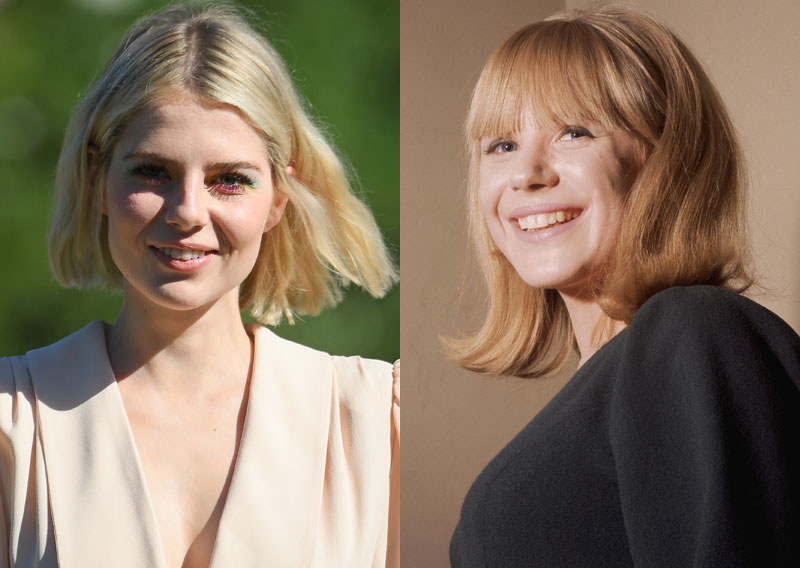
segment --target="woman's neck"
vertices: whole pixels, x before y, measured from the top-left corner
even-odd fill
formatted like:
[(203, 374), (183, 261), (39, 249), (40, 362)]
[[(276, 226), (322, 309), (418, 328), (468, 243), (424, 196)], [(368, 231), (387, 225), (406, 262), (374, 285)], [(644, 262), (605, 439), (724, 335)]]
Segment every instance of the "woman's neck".
[(596, 336), (595, 332), (602, 319), (607, 317), (602, 310), (596, 300), (582, 296), (572, 295), (560, 292), (561, 297), (565, 304), (568, 312), (579, 350), (580, 358), (578, 366), (580, 367), (612, 337), (626, 327), (625, 323), (615, 320), (609, 320), (608, 335)]
[(251, 341), (241, 320), (237, 298), (232, 294), (220, 298), (213, 305), (193, 310), (172, 310), (144, 301), (133, 294), (126, 294), (118, 320), (107, 330), (107, 345), (112, 368), (118, 381), (134, 378), (148, 382), (160, 389), (197, 391), (215, 387), (220, 381), (227, 382), (227, 377), (247, 377), (252, 353)]

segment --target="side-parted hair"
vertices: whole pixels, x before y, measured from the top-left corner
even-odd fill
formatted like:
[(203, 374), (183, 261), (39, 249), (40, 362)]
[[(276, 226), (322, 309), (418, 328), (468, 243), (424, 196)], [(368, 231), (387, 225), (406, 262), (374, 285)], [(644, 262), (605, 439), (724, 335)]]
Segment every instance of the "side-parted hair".
[(481, 329), (472, 336), (447, 342), (454, 360), (469, 370), (490, 374), (540, 378), (558, 371), (576, 345), (566, 307), (556, 290), (532, 288), (524, 282), (493, 242), (477, 202), (481, 139), (517, 132), (524, 117), (531, 116), (540, 124), (570, 125), (593, 119), (609, 129), (627, 131), (637, 140), (639, 158), (638, 173), (623, 193), (623, 220), (615, 245), (591, 291), (607, 316), (595, 332), (595, 339), (607, 339), (606, 326), (613, 320), (629, 323), (640, 306), (654, 294), (669, 287), (702, 284), (722, 286), (741, 292), (751, 284), (745, 224), (745, 177), (737, 137), (719, 94), (693, 54), (664, 24), (645, 14), (622, 7), (610, 6), (570, 11), (520, 29), (495, 51), (484, 67), (474, 91), (466, 123), (466, 138), (469, 155), (469, 212), (472, 237), (490, 292), (488, 315)]
[[(282, 220), (263, 236), (256, 266), (240, 287), (240, 307), (265, 323), (278, 323), (285, 314), (291, 322), (293, 313), (313, 314), (340, 301), (344, 286), (353, 282), (377, 297), (383, 295), (398, 277), (371, 212), (353, 192), (344, 165), (321, 131), (312, 122), (277, 51), (230, 6), (218, 5), (177, 4), (145, 17), (131, 27), (110, 62), (73, 111), (66, 132), (56, 174), (54, 210), (49, 237), (49, 255), (53, 273), (61, 285), (79, 287), (97, 286), (117, 288), (123, 280), (111, 257), (107, 239), (107, 220), (102, 211), (106, 172), (115, 145), (132, 119), (145, 108), (173, 95), (190, 94), (211, 105), (231, 105), (263, 136), (276, 188), (289, 198)], [(96, 151), (100, 165), (90, 177), (89, 151)], [(287, 164), (295, 168), (294, 176), (284, 171)]]

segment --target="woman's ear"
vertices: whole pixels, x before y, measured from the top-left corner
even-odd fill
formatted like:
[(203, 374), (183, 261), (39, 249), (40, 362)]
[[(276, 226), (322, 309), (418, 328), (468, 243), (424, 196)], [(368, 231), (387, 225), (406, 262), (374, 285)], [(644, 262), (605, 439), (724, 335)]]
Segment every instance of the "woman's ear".
[(264, 233), (268, 232), (271, 229), (280, 221), (285, 210), (288, 200), (288, 196), (278, 189), (276, 189), (273, 196), (272, 202), (266, 223), (264, 229)]
[[(268, 217), (264, 230), (265, 233), (275, 226), (281, 219), (288, 202), (288, 195), (279, 187), (275, 187), (273, 198)], [(283, 168), (288, 177), (295, 178), (296, 176), (296, 169), (291, 163)]]
[[(92, 200), (94, 200), (98, 190), (97, 184), (99, 171), (102, 166), (102, 160), (98, 147), (92, 143), (87, 144), (87, 168), (88, 182)], [(107, 207), (104, 194), (101, 205), (102, 211), (105, 216), (107, 213)]]

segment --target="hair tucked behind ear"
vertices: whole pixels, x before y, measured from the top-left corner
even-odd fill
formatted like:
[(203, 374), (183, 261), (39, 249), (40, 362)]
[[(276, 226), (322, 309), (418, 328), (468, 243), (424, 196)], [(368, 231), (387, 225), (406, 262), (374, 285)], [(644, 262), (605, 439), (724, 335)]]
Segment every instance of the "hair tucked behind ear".
[[(233, 106), (263, 136), (277, 190), (290, 198), (283, 219), (264, 236), (256, 267), (241, 286), (240, 304), (263, 322), (274, 323), (294, 313), (314, 314), (340, 301), (343, 287), (352, 282), (381, 297), (398, 278), (374, 219), (367, 206), (353, 193), (345, 167), (321, 131), (313, 124), (278, 53), (228, 5), (177, 4), (140, 20), (129, 31), (112, 59), (73, 112), (67, 129), (56, 176), (56, 195), (49, 242), (51, 266), (56, 279), (65, 286), (119, 286), (121, 277), (110, 255), (107, 240), (107, 222), (100, 209), (105, 193), (105, 172), (114, 147), (128, 123), (144, 108), (176, 95), (187, 94), (200, 98), (204, 104)], [(96, 166), (90, 180), (89, 151), (96, 153)], [(285, 170), (290, 164), (296, 171), (292, 177)]]
[[(480, 138), (516, 131), (522, 115), (563, 125), (577, 118), (595, 120), (612, 129), (623, 130), (634, 136), (640, 147), (641, 165), (630, 187), (622, 188), (624, 205), (623, 225), (603, 274), (590, 286), (608, 317), (629, 323), (640, 306), (652, 295), (671, 286), (709, 284), (742, 291), (751, 284), (744, 217), (745, 177), (736, 135), (718, 93), (691, 51), (664, 25), (651, 17), (623, 7), (601, 7), (589, 10), (571, 11), (520, 29), (496, 50), (485, 66), (473, 94), (466, 125), (466, 135), (470, 158), (469, 203), (472, 235), (491, 295), (488, 313), (482, 328), (474, 335), (446, 342), (455, 361), (469, 370), (497, 375), (544, 376), (559, 370), (576, 344), (565, 307), (557, 291), (527, 287), (492, 241), (477, 203)], [(603, 337), (604, 321), (596, 334)]]

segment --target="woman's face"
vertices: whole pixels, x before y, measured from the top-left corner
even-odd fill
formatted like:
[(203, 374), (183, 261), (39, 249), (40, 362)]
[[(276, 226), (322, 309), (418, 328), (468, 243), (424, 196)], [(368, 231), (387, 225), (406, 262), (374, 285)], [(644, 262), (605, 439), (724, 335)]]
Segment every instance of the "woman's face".
[(172, 309), (190, 309), (209, 305), (224, 297), (238, 302), (238, 287), (254, 267), (263, 234), (280, 221), (287, 199), (273, 187), (270, 164), (262, 138), (233, 108), (224, 106), (210, 107), (187, 95), (165, 100), (140, 113), (127, 125), (113, 151), (108, 169), (104, 211), (108, 219), (108, 242), (113, 259), (123, 276), (126, 301), (137, 298)]
[(496, 138), (487, 138), (480, 141), (479, 202), (492, 238), (525, 282), (534, 287), (556, 289), (566, 294), (582, 296), (587, 292), (587, 282), (608, 255), (622, 223), (622, 197), (636, 171), (636, 144), (633, 136), (625, 132), (608, 130), (595, 122), (563, 127), (556, 126), (539, 128), (530, 120), (519, 131)]

